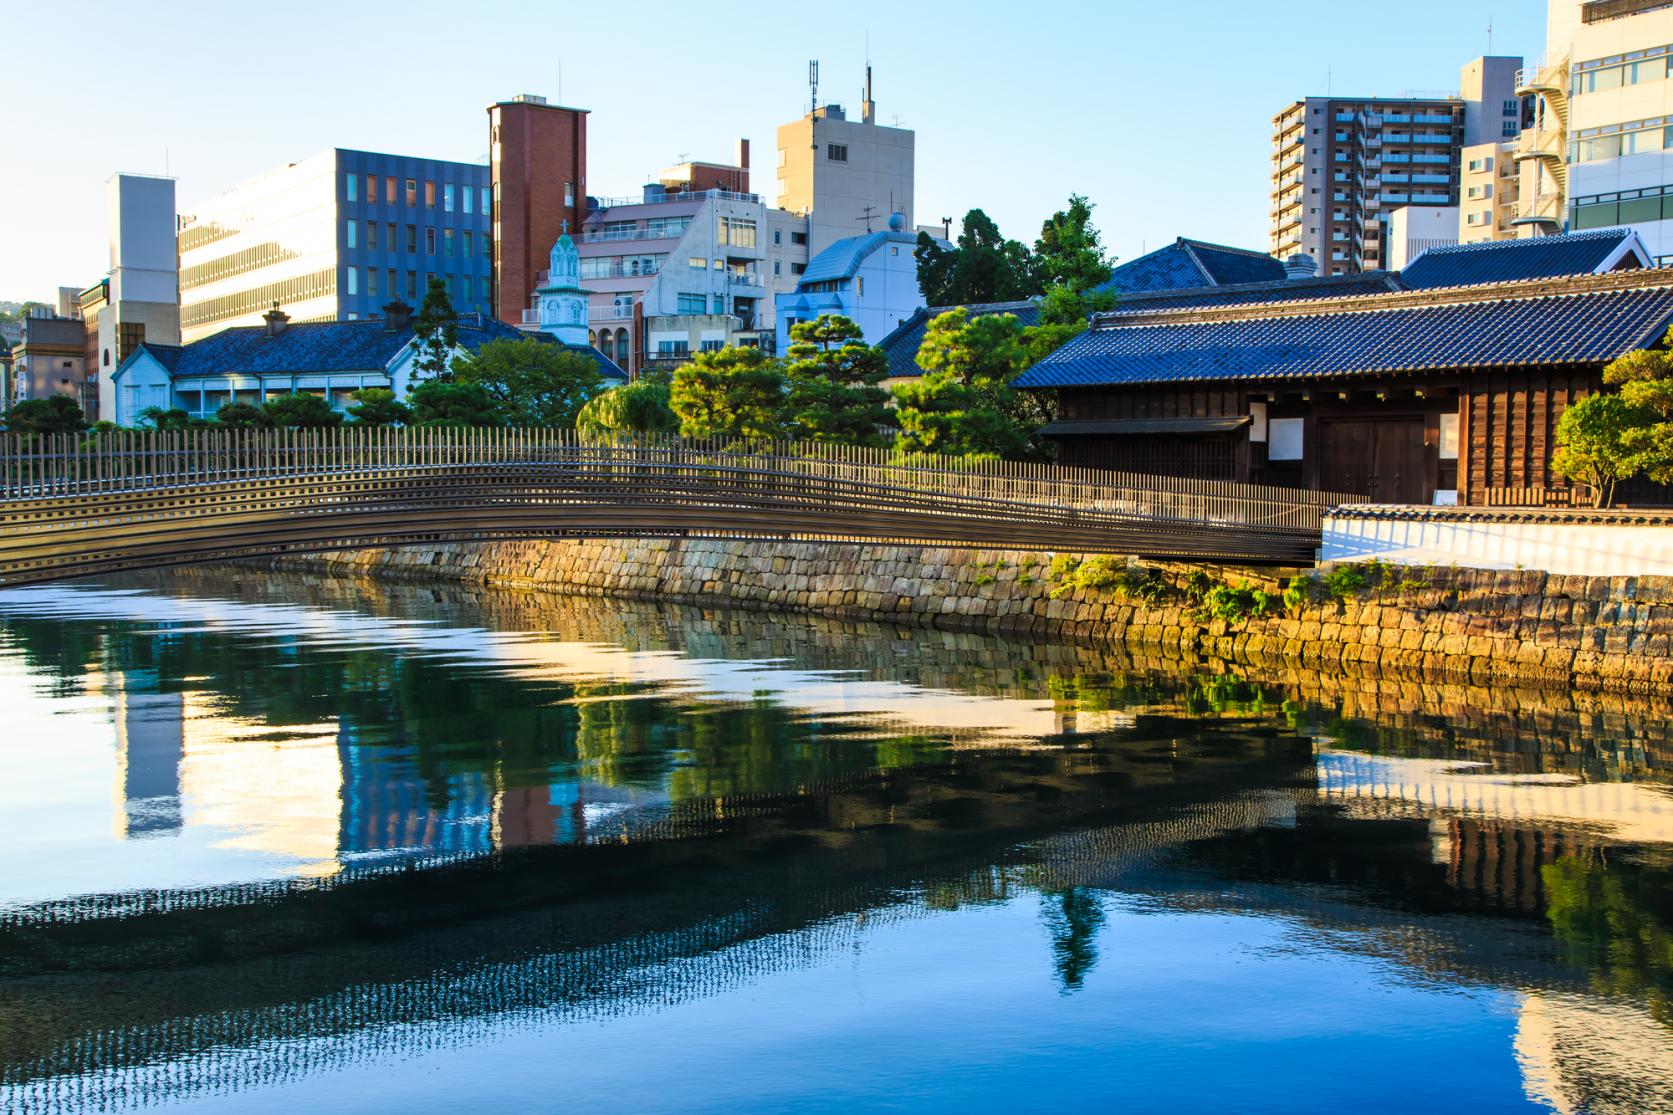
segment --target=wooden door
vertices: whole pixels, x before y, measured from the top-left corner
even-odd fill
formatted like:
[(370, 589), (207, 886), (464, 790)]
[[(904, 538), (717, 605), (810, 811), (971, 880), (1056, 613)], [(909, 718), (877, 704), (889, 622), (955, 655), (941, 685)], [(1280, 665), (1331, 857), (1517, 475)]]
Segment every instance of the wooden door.
[(1359, 493), (1376, 502), (1423, 504), (1431, 499), (1426, 478), (1423, 422), (1419, 417), (1388, 420), (1337, 419), (1320, 422), (1320, 489)]

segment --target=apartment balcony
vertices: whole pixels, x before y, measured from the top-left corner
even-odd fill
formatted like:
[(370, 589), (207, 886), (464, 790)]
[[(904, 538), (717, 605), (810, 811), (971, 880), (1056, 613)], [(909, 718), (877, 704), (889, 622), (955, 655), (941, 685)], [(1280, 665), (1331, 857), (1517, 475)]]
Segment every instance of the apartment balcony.
[(670, 231), (665, 228), (652, 228), (615, 229), (582, 233), (582, 243), (595, 243), (648, 240), (677, 240), (683, 237), (684, 229), (677, 231)]
[(729, 284), (736, 287), (760, 288), (764, 286), (763, 278), (758, 274), (752, 273), (727, 272), (727, 279)]

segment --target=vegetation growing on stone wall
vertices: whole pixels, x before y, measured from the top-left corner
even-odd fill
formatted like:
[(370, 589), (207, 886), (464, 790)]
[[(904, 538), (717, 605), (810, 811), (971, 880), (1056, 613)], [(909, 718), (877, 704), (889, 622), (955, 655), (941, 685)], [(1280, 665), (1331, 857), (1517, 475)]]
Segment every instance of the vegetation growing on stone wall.
[(1048, 594), (1054, 600), (1078, 589), (1095, 592), (1109, 592), (1123, 599), (1154, 605), (1160, 603), (1173, 592), (1172, 586), (1154, 569), (1107, 555), (1096, 555), (1082, 559), (1060, 554), (1055, 557), (1048, 569), (1048, 579), (1052, 586)]

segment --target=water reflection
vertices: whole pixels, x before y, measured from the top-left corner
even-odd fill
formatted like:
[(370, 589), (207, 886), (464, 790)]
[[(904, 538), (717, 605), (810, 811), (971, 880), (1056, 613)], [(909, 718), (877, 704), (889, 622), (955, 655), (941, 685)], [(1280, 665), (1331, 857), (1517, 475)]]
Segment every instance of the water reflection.
[[(19, 720), (0, 755), (0, 1109), (216, 1103), (236, 1089), (242, 1107), (488, 1105), (554, 1082), (523, 1041), (566, 1049), (565, 1096), (604, 1109), (1028, 1105), (1041, 1071), (1061, 1104), (1302, 1111), (1375, 1106), (1368, 1075), (1388, 1109), (1635, 1111), (1673, 1108), (1673, 753), (1665, 708), (1597, 696), (1476, 690), (1294, 675), (1247, 677), (1076, 647), (686, 608), (329, 581), (239, 571), (0, 594), (0, 697)], [(654, 1050), (701, 1043), (710, 1072), (671, 1082)], [(405, 1094), (406, 1063), (461, 1076), (457, 1091)], [(796, 1069), (762, 1067), (774, 1044)]]

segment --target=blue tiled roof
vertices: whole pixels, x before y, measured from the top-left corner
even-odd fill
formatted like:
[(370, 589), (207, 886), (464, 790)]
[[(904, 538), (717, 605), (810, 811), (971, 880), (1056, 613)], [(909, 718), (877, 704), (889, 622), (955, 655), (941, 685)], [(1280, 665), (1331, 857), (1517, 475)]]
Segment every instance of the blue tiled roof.
[[(141, 345), (141, 349), (156, 359), (176, 378), (217, 377), (232, 374), (258, 375), (363, 372), (383, 372), (413, 337), (414, 329), (390, 330), (383, 318), (350, 321), (291, 323), (276, 336), (268, 337), (265, 326), (233, 327), (183, 346)], [(459, 345), (473, 352), (492, 340), (532, 338), (555, 344), (559, 341), (545, 333), (526, 333), (483, 314), (460, 315), (457, 323)], [(627, 380), (626, 374), (591, 345), (565, 345), (570, 349), (591, 355), (606, 377)]]
[(1283, 265), (1275, 258), (1259, 252), (1179, 238), (1173, 243), (1115, 267), (1110, 278), (1098, 288), (1120, 293), (1185, 289), (1279, 280), (1284, 278)]
[(1360, 299), (1361, 305), (1313, 314), (1271, 313), (1183, 315), (1186, 319), (1148, 323), (1139, 317), (1101, 325), (1076, 337), (1018, 378), (1016, 386), (1038, 388), (1198, 381), (1322, 377), (1442, 368), (1603, 362), (1655, 340), (1673, 318), (1673, 286), (1649, 286), (1540, 297), (1480, 297), (1467, 302), (1376, 307), (1379, 298)]
[(1410, 289), (1424, 289), (1588, 274), (1595, 273), (1628, 239), (1637, 237), (1631, 228), (1613, 228), (1537, 238), (1487, 242), (1430, 248), (1419, 255), (1400, 273), (1401, 284)]
[(822, 250), (810, 260), (805, 271), (798, 281), (798, 291), (805, 284), (852, 278), (865, 258), (885, 243), (916, 245), (916, 236), (903, 232), (882, 231), (850, 237), (835, 241)]
[(1212, 306), (1294, 301), (1384, 293), (1402, 289), (1392, 273), (1377, 271), (1345, 276), (1317, 276), (1304, 279), (1270, 281), (1215, 287), (1201, 287), (1182, 290), (1132, 292), (1121, 295), (1115, 312), (1144, 311)]
[(922, 344), (928, 323), (937, 316), (950, 310), (964, 308), (974, 317), (990, 314), (1010, 314), (1018, 318), (1022, 325), (1029, 326), (1037, 324), (1039, 309), (1038, 304), (1031, 300), (998, 303), (972, 304), (961, 307), (937, 307), (921, 308), (878, 343), (887, 356), (890, 377), (919, 376), (923, 370), (916, 364), (916, 356)]
[(183, 346), (171, 371), (178, 377), (215, 376), (230, 374), (295, 374), (313, 372), (381, 372), (413, 335), (411, 328), (392, 332), (380, 318), (352, 321), (291, 323), (276, 336), (268, 337), (265, 326), (233, 327)]

